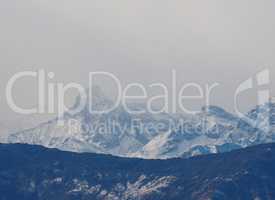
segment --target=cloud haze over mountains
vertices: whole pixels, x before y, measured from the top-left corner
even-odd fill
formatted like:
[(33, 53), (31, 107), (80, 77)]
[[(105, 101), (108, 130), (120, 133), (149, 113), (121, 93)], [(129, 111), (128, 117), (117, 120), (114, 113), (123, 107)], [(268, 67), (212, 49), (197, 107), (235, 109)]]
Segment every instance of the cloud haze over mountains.
[[(2, 110), (1, 120), (8, 118), (23, 118), (13, 113), (7, 106), (5, 99), (5, 86), (9, 78), (18, 71), (44, 69), (55, 72), (54, 82), (78, 82), (87, 86), (87, 73), (91, 71), (107, 71), (115, 74), (125, 83), (139, 81), (148, 84), (154, 81), (163, 81), (169, 83), (171, 70), (176, 69), (181, 83), (189, 82), (206, 83), (220, 82), (223, 86), (218, 89), (212, 103), (232, 110), (232, 96), (238, 84), (262, 69), (269, 67), (273, 76), (275, 73), (273, 67), (275, 60), (273, 54), (275, 47), (274, 36), (275, 32), (274, 23), (273, 1), (250, 1), (246, 0), (236, 1), (217, 0), (209, 1), (174, 0), (169, 2), (146, 0), (131, 2), (124, 0), (115, 1), (97, 0), (92, 1), (54, 0), (48, 1), (44, 0), (32, 1), (10, 0), (0, 5), (1, 38), (0, 83), (0, 103)], [(22, 81), (15, 89), (16, 100), (29, 108), (36, 104), (36, 97), (34, 80), (28, 79)], [(247, 112), (255, 103), (254, 91), (244, 97), (242, 106)], [(103, 87), (108, 89), (112, 83), (104, 82)], [(196, 102), (198, 107), (202, 106), (202, 102)]]

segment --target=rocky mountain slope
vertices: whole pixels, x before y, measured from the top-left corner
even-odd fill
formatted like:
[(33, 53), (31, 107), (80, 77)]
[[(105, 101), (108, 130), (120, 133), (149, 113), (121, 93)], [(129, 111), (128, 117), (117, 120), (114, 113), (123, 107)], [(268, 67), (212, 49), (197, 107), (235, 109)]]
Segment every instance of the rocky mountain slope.
[(0, 144), (0, 199), (43, 200), (91, 200), (156, 200), (204, 200), (208, 199), (221, 200), (237, 199), (242, 200), (270, 200), (275, 199), (275, 144), (260, 145), (240, 150), (236, 150), (229, 153), (207, 155), (195, 157), (188, 159), (148, 160), (129, 158), (122, 158), (105, 155), (90, 154), (86, 153), (81, 154), (61, 151), (37, 146), (17, 144)]

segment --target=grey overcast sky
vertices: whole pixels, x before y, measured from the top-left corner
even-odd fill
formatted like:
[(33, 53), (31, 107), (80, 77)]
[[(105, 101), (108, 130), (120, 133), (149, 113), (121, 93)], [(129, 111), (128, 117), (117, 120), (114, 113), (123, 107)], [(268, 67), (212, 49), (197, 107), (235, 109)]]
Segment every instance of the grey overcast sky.
[[(233, 100), (233, 92), (239, 83), (265, 68), (270, 68), (271, 76), (275, 78), (275, 0), (269, 0), (128, 0), (0, 0), (0, 104), (1, 112), (0, 121), (17, 117), (7, 106), (5, 98), (5, 86), (9, 78), (16, 72), (27, 70), (36, 70), (42, 68), (56, 73), (55, 82), (78, 82), (85, 85), (88, 81), (87, 73), (91, 71), (104, 70), (115, 74), (125, 82), (142, 82), (147, 84), (158, 81), (169, 82), (172, 69), (176, 69), (179, 81), (183, 83), (192, 81), (201, 84), (218, 82), (223, 85), (217, 89), (217, 93), (211, 103), (224, 107), (231, 111)], [(15, 91), (18, 102), (30, 106), (35, 104), (35, 83), (31, 80), (27, 80), (19, 85)], [(255, 104), (252, 93), (243, 98), (243, 105), (246, 110)], [(271, 88), (275, 89), (273, 81)], [(107, 83), (102, 83), (103, 87)]]

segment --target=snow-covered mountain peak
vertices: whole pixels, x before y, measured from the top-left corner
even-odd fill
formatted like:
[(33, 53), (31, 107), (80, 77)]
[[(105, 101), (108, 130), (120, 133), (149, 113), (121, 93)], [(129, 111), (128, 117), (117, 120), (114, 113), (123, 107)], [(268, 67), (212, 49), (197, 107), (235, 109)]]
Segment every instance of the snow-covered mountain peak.
[[(121, 105), (107, 114), (95, 114), (91, 112), (90, 106), (97, 110), (107, 109), (114, 104), (104, 93), (99, 86), (91, 88), (91, 100), (87, 102), (83, 110), (75, 115), (67, 115), (65, 119), (66, 122), (64, 127), (59, 127), (56, 120), (52, 120), (46, 123), (41, 124), (32, 129), (21, 131), (12, 135), (7, 139), (11, 143), (22, 143), (37, 144), (69, 151), (82, 152), (91, 152), (113, 154), (112, 155), (148, 158), (167, 158), (202, 154), (223, 152), (238, 148), (275, 141), (274, 126), (267, 130), (267, 122), (272, 122), (274, 124), (275, 117), (269, 113), (275, 113), (275, 104), (258, 106), (247, 114), (248, 118), (254, 119), (258, 124), (257, 128), (244, 120), (234, 115), (217, 106), (213, 106), (203, 107), (201, 113), (189, 118), (180, 114), (170, 114), (166, 113), (154, 114), (147, 112), (140, 114), (129, 114)], [(143, 110), (143, 104), (131, 104), (130, 108), (136, 110)], [(81, 101), (78, 96), (76, 103)], [(69, 122), (73, 121), (73, 126)]]
[(204, 106), (202, 109), (201, 115), (210, 116), (217, 118), (225, 119), (226, 120), (233, 121), (238, 120), (238, 118), (232, 114), (228, 112), (222, 108), (217, 106), (209, 105), (211, 106)]
[(96, 85), (91, 88), (89, 88), (85, 90), (85, 94), (79, 95), (76, 97), (74, 105), (72, 109), (74, 109), (82, 105), (79, 105), (84, 102), (85, 104), (81, 111), (76, 115), (80, 116), (79, 115), (87, 118), (91, 118), (93, 114), (93, 113), (97, 113), (111, 110), (114, 104), (113, 102), (104, 92), (99, 86)]

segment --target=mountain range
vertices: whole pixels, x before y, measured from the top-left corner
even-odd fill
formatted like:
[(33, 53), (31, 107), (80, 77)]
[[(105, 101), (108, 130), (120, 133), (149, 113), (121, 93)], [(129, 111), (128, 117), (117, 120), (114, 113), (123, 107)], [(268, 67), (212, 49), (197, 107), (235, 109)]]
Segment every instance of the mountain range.
[[(246, 114), (246, 117), (239, 117), (226, 111), (220, 107), (214, 106), (209, 106), (202, 108), (201, 112), (192, 116), (185, 116), (181, 114), (172, 114), (166, 113), (154, 114), (147, 112), (140, 114), (130, 114), (121, 106), (106, 114), (91, 114), (88, 103), (81, 112), (73, 115), (66, 113), (63, 119), (65, 126), (60, 126), (57, 118), (41, 124), (33, 128), (16, 132), (8, 135), (7, 143), (19, 143), (41, 145), (50, 148), (56, 148), (67, 151), (111, 154), (116, 156), (129, 157), (136, 157), (150, 159), (164, 159), (178, 157), (189, 157), (197, 155), (228, 152), (232, 150), (265, 143), (275, 142), (275, 103), (269, 102), (258, 106)], [(113, 103), (101, 90), (98, 86), (92, 99), (92, 106), (99, 110), (110, 107)], [(134, 104), (129, 105), (136, 110), (144, 108), (144, 104)], [(76, 104), (80, 101), (77, 99)]]

